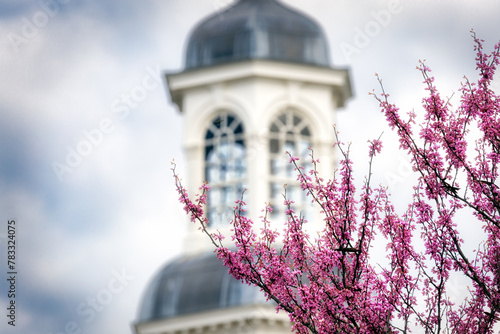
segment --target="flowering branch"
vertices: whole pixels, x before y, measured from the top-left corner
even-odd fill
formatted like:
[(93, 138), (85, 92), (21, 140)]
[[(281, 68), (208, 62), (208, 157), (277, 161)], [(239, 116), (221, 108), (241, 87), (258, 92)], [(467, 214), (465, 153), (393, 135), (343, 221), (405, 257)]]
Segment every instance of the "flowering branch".
[[(500, 321), (500, 193), (498, 164), (500, 160), (500, 97), (489, 87), (500, 58), (500, 42), (489, 55), (484, 53), (482, 42), (472, 33), (475, 42), (476, 60), (479, 77), (476, 83), (466, 79), (460, 90), (460, 106), (452, 111), (451, 99), (442, 98), (424, 61), (416, 67), (422, 76), (427, 95), (422, 101), (423, 120), (417, 130), (416, 113), (410, 112), (407, 120), (400, 116), (399, 109), (391, 103), (380, 78), (381, 93), (374, 96), (392, 129), (398, 134), (400, 149), (408, 153), (414, 170), (418, 176), (407, 210), (401, 215), (397, 214), (385, 187), (372, 187), (372, 161), (382, 148), (380, 137), (369, 142), (369, 172), (357, 194), (353, 172), (353, 164), (349, 157), (349, 146), (341, 142), (334, 129), (341, 160), (332, 180), (324, 180), (317, 171), (318, 160), (310, 149), (311, 169), (306, 171), (299, 163), (299, 159), (288, 153), (301, 188), (319, 208), (324, 226), (314, 239), (306, 231), (309, 223), (301, 213), (297, 213), (285, 187), (283, 197), (286, 227), (282, 235), (272, 228), (267, 216), (273, 210), (268, 203), (263, 210), (260, 229), (244, 214), (245, 204), (243, 197), (235, 202), (232, 227), (234, 250), (222, 245), (223, 236), (218, 232), (211, 232), (203, 209), (207, 199), (208, 184), (203, 184), (193, 202), (189, 197), (173, 167), (173, 171), (179, 198), (189, 216), (211, 240), (219, 257), (233, 276), (259, 288), (281, 309), (288, 313), (296, 333), (407, 333), (416, 328), (423, 328), (426, 333), (491, 333)], [(469, 228), (483, 232), (484, 239), (473, 252), (467, 247), (457, 219), (463, 212), (472, 212), (475, 221), (467, 222)], [(458, 277), (469, 282), (469, 296), (458, 301), (450, 299), (450, 277)], [(386, 264), (374, 265), (372, 244), (377, 239), (386, 243)], [(468, 147), (475, 134), (475, 147)]]

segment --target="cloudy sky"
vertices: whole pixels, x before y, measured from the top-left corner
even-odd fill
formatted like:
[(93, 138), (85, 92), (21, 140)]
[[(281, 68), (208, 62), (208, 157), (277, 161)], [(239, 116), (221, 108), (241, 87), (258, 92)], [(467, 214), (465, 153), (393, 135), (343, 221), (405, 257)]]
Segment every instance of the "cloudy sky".
[[(0, 280), (0, 332), (57, 334), (81, 330), (81, 333), (131, 333), (143, 290), (152, 276), (166, 261), (179, 253), (185, 229), (183, 214), (176, 200), (170, 169), (170, 161), (175, 158), (182, 174), (184, 167), (180, 143), (182, 118), (169, 100), (161, 73), (182, 70), (186, 39), (192, 27), (206, 15), (221, 10), (233, 1), (226, 0), (120, 0), (40, 0), (2, 0), (0, 4), (0, 277), (7, 276), (7, 221), (16, 221), (16, 328), (7, 325), (6, 314), (8, 285), (6, 279)], [(489, 48), (500, 39), (500, 3), (496, 1), (406, 1), (282, 0), (287, 4), (308, 13), (322, 25), (330, 42), (330, 55), (334, 66), (350, 66), (355, 96), (339, 114), (337, 123), (343, 140), (352, 142), (352, 155), (362, 175), (366, 169), (366, 141), (384, 133), (385, 153), (375, 165), (378, 181), (391, 184), (393, 193), (405, 194), (409, 177), (404, 156), (397, 153), (396, 145), (374, 100), (367, 93), (378, 86), (373, 73), (379, 73), (392, 97), (405, 110), (418, 109), (423, 90), (419, 73), (414, 69), (419, 59), (426, 59), (444, 95), (456, 93), (462, 76), (474, 77), (474, 56), (470, 29), (474, 28)]]

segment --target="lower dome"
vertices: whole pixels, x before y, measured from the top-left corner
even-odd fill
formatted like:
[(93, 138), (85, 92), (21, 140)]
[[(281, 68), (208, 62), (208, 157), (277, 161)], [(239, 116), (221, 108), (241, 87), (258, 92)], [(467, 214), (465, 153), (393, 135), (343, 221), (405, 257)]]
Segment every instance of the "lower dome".
[(266, 303), (266, 298), (259, 288), (247, 285), (232, 277), (213, 251), (192, 256), (183, 256), (169, 262), (165, 266), (155, 277), (146, 290), (139, 314), (139, 322), (145, 322), (201, 312), (231, 307)]

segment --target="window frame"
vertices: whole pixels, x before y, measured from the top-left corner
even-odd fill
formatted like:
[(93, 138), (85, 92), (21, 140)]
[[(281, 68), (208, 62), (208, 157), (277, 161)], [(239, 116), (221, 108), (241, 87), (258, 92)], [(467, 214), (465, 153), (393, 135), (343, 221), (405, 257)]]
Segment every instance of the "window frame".
[(303, 172), (307, 173), (311, 168), (310, 153), (309, 149), (312, 145), (314, 140), (311, 120), (296, 108), (287, 107), (275, 114), (271, 119), (269, 124), (268, 141), (267, 149), (269, 155), (267, 164), (269, 177), (268, 186), (270, 203), (273, 210), (270, 218), (276, 218), (283, 214), (285, 209), (283, 204), (284, 200), (283, 195), (285, 192), (284, 186), (286, 183), (286, 192), (287, 198), (295, 202), (292, 207), (297, 215), (303, 215), (306, 219), (311, 220), (313, 211), (310, 207), (310, 198), (306, 198), (306, 193), (300, 188), (300, 183), (297, 179), (298, 173), (292, 163), (290, 163), (290, 158), (286, 151), (288, 151), (294, 156), (299, 158), (298, 165), (304, 168)]
[(235, 113), (228, 110), (220, 110), (217, 114), (212, 117), (205, 128), (203, 149), (204, 147), (203, 162), (204, 177), (210, 188), (207, 194), (206, 215), (209, 220), (209, 227), (216, 228), (229, 226), (229, 222), (233, 217), (233, 213), (234, 201), (240, 197), (248, 182), (247, 139), (246, 141), (245, 127), (242, 118)]

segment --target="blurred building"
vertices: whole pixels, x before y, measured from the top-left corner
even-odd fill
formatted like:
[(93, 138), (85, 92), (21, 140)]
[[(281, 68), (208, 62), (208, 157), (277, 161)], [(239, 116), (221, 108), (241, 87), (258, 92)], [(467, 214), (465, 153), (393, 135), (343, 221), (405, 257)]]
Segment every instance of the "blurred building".
[[(166, 74), (170, 97), (184, 117), (183, 145), (187, 160), (187, 187), (190, 194), (195, 194), (205, 179), (211, 185), (206, 211), (212, 228), (230, 234), (228, 222), (232, 219), (234, 202), (246, 187), (245, 197), (249, 217), (258, 221), (265, 202), (271, 203), (274, 209), (272, 219), (278, 223), (283, 216), (282, 203), (285, 183), (287, 196), (295, 200), (296, 209), (302, 212), (312, 223), (318, 217), (299, 188), (294, 169), (289, 163), (288, 151), (307, 166), (310, 145), (314, 148), (315, 155), (321, 157), (320, 174), (332, 175), (335, 159), (332, 149), (336, 109), (343, 106), (352, 94), (348, 70), (331, 67), (327, 40), (321, 28), (314, 20), (276, 0), (240, 0), (227, 9), (213, 14), (198, 24), (189, 36), (183, 72)], [(291, 333), (287, 314), (276, 313), (274, 304), (266, 302), (259, 289), (242, 284), (227, 274), (227, 270), (218, 261), (209, 240), (192, 224), (188, 224), (190, 230), (184, 244), (184, 251), (182, 256), (170, 262), (155, 276), (145, 292), (135, 329), (138, 334), (209, 333)]]

